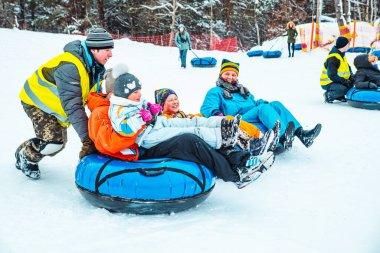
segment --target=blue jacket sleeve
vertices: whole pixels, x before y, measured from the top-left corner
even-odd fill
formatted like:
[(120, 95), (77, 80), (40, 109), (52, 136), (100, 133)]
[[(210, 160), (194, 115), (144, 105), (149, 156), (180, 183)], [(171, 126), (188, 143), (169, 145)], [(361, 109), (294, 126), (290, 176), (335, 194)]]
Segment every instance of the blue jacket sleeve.
[(204, 100), (200, 110), (201, 114), (205, 117), (216, 116), (221, 113), (224, 115), (224, 113), (222, 107), (222, 102), (220, 96), (217, 92), (216, 90), (212, 89), (207, 92), (207, 93)]

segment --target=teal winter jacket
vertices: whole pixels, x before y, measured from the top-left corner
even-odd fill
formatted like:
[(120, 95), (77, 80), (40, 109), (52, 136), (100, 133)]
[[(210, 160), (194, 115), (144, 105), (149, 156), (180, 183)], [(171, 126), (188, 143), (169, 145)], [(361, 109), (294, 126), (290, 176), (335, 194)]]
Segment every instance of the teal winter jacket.
[(183, 33), (177, 32), (175, 37), (175, 41), (176, 45), (179, 49), (180, 50), (185, 50), (191, 48), (191, 45), (190, 36), (186, 30), (185, 29)]

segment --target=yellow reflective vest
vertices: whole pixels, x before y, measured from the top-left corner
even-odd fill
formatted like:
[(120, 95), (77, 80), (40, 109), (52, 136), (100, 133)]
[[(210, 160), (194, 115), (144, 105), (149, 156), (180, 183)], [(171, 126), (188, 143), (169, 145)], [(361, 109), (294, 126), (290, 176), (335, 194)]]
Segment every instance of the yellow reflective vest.
[(68, 62), (74, 64), (78, 70), (80, 78), (80, 84), (82, 92), (82, 99), (83, 105), (86, 103), (89, 92), (97, 92), (100, 83), (96, 83), (90, 91), (90, 84), (89, 75), (83, 63), (74, 55), (68, 52), (64, 53), (59, 55), (44, 64), (27, 79), (19, 95), (20, 99), (25, 103), (37, 107), (47, 113), (54, 115), (62, 126), (68, 127), (70, 123), (61, 103), (57, 87), (55, 84), (47, 80), (44, 75), (44, 70), (48, 69), (52, 69), (58, 66), (63, 62)]
[(328, 76), (327, 72), (326, 63), (328, 59), (332, 57), (335, 57), (340, 61), (340, 65), (337, 71), (337, 74), (341, 77), (347, 80), (348, 80), (351, 74), (350, 71), (349, 65), (345, 56), (343, 57), (338, 53), (331, 53), (333, 54), (329, 54), (323, 65), (323, 69), (320, 78), (320, 85), (323, 86), (327, 85), (333, 82)]

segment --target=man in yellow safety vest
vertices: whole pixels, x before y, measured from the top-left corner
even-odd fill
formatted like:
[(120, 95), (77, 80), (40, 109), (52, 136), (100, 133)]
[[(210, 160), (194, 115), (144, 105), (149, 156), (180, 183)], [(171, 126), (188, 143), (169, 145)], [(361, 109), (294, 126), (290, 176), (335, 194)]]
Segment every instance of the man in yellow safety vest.
[(93, 143), (88, 135), (88, 118), (84, 107), (89, 93), (99, 91), (105, 69), (104, 65), (112, 55), (114, 44), (112, 37), (107, 31), (102, 28), (92, 29), (84, 41), (77, 40), (69, 43), (64, 47), (63, 53), (53, 58), (38, 68), (26, 81), (20, 93), (21, 105), (32, 122), (36, 137), (27, 140), (20, 145), (15, 152), (16, 162), (15, 166), (27, 176), (33, 179), (40, 179), (40, 172), (38, 163), (44, 156), (53, 156), (63, 149), (67, 141), (67, 127), (72, 124), (83, 144), (79, 157), (81, 158), (96, 151)]
[(325, 90), (324, 97), (326, 103), (331, 103), (335, 100), (346, 102), (345, 95), (349, 89), (353, 87), (354, 77), (350, 67), (345, 56), (345, 52), (346, 52), (349, 46), (349, 40), (345, 37), (342, 36), (337, 39), (334, 47), (333, 47), (323, 65), (323, 69), (320, 78), (320, 83), (321, 87)]

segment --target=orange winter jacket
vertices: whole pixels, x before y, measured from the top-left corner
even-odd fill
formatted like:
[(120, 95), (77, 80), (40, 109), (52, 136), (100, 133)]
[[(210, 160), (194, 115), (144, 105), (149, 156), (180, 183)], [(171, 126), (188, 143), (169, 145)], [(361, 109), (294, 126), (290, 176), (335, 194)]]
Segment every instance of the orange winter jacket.
[[(252, 138), (260, 138), (260, 134), (261, 132), (259, 128), (248, 122), (242, 120), (239, 126), (240, 129), (244, 131)], [(203, 117), (203, 115), (199, 113), (197, 114), (186, 114), (182, 111), (178, 111), (178, 112), (174, 114), (170, 114), (166, 112), (162, 112), (164, 113), (160, 116), (164, 116), (167, 118), (192, 118), (196, 116), (201, 117)], [(233, 116), (226, 116), (226, 118), (230, 120), (234, 118)]]
[(106, 94), (96, 93), (90, 93), (88, 96), (87, 107), (92, 111), (89, 118), (88, 129), (89, 127), (89, 136), (94, 143), (98, 151), (104, 154), (112, 156), (123, 160), (134, 161), (138, 159), (138, 146), (135, 142), (137, 137), (140, 133), (145, 127), (145, 126), (137, 132), (134, 136), (128, 137), (122, 136), (117, 133), (112, 127), (111, 122), (108, 115), (108, 111), (110, 104), (109, 100), (106, 99)]

